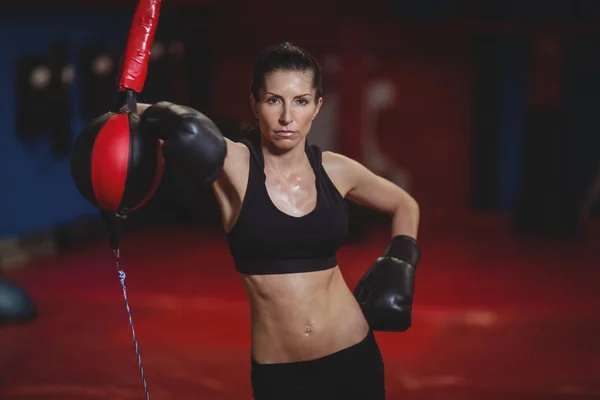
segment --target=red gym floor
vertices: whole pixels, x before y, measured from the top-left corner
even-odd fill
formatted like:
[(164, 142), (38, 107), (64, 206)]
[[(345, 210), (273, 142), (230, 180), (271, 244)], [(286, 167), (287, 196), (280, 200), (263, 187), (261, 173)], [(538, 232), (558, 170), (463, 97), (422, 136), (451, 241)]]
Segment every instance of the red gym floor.
[[(558, 241), (518, 240), (501, 229), (482, 226), (447, 231), (442, 234), (422, 233), (423, 258), (418, 271), (413, 327), (404, 334), (376, 333), (387, 367), (387, 399), (485, 399), (600, 399), (600, 247), (596, 239), (562, 244)], [(249, 378), (249, 314), (243, 291), (222, 236), (185, 230), (149, 231), (127, 237), (122, 246), (122, 263), (127, 274), (126, 285), (152, 400), (217, 399), (250, 399)], [(0, 328), (0, 399), (5, 400), (123, 400), (144, 398), (121, 290), (112, 254), (103, 241), (13, 272), (9, 275), (27, 289), (39, 306), (41, 317), (31, 325)], [(360, 244), (348, 244), (339, 255), (340, 265), (351, 288), (385, 246), (388, 232), (375, 232)]]

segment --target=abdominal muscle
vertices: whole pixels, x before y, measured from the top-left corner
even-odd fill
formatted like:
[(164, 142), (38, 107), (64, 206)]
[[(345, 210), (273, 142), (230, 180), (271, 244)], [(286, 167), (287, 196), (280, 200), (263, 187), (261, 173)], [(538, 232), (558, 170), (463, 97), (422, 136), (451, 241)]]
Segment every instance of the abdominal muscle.
[(274, 275), (244, 275), (242, 279), (250, 302), (251, 312), (252, 345), (251, 352), (255, 361), (262, 364), (281, 363), (311, 360), (325, 356), (354, 345), (366, 337), (369, 327), (356, 300), (344, 281), (338, 266), (328, 270), (305, 273)]

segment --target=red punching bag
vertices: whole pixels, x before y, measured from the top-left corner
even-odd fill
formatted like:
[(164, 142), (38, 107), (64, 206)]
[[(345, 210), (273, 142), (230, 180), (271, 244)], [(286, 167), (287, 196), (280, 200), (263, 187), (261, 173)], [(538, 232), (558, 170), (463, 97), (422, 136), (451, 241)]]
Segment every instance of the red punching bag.
[(120, 224), (126, 217), (127, 213), (138, 208), (150, 199), (155, 192), (161, 180), (164, 167), (161, 147), (157, 138), (140, 134), (138, 128), (140, 119), (136, 112), (137, 107), (136, 96), (143, 88), (147, 72), (150, 51), (156, 28), (161, 0), (139, 0), (128, 39), (118, 88), (119, 98), (123, 99), (113, 112), (108, 112), (94, 120), (84, 128), (76, 140), (71, 157), (71, 171), (76, 187), (84, 198), (100, 210), (105, 224), (111, 247), (116, 257), (117, 268), (121, 284), (146, 398), (150, 399), (128, 300), (126, 288), (124, 283), (126, 275), (120, 264)]
[(104, 212), (125, 214), (138, 208), (148, 201), (156, 191), (161, 181), (164, 169), (164, 163), (161, 146), (158, 139), (138, 133), (139, 117), (136, 112), (136, 95), (142, 91), (146, 77), (150, 51), (156, 28), (160, 5), (160, 0), (146, 0), (140, 2), (135, 14), (123, 60), (123, 64), (118, 86), (119, 98), (123, 99), (114, 112), (108, 112), (89, 123), (79, 135), (75, 141), (71, 157), (71, 173), (76, 186), (81, 195), (94, 206)]
[(155, 192), (161, 180), (164, 167), (161, 148), (156, 138), (138, 134), (139, 116), (131, 111), (114, 113), (109, 112), (92, 121), (81, 133), (75, 142), (71, 161), (71, 172), (78, 190), (85, 199), (100, 210), (122, 214), (135, 210), (148, 201)]

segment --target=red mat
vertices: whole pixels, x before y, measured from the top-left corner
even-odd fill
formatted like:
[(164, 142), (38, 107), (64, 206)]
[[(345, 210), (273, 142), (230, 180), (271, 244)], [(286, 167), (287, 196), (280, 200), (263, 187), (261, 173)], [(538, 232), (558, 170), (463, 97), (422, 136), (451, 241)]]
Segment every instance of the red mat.
[[(388, 399), (581, 399), (600, 398), (600, 300), (600, 254), (596, 243), (518, 240), (505, 233), (483, 228), (466, 232), (462, 230), (421, 238), (423, 257), (418, 271), (413, 327), (404, 334), (376, 333), (386, 364)], [(152, 400), (187, 399), (250, 399), (249, 374), (249, 314), (245, 295), (222, 236), (183, 230), (145, 232), (125, 239), (121, 259), (127, 275), (126, 285)], [(113, 256), (104, 241), (51, 259), (42, 260), (29, 267), (10, 274), (34, 296), (42, 316), (29, 326), (0, 328), (0, 400), (140, 399), (144, 396)], [(351, 288), (371, 263), (380, 253), (388, 239), (387, 232), (373, 233), (364, 243), (347, 245), (339, 255), (340, 266)]]

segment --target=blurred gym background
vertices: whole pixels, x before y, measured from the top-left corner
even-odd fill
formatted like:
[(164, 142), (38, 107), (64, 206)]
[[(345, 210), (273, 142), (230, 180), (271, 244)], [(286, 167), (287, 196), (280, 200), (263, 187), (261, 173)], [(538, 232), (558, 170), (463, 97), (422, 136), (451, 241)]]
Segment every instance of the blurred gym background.
[[(388, 367), (390, 399), (567, 399), (600, 398), (600, 320), (598, 287), (600, 260), (600, 32), (600, 3), (596, 0), (374, 0), (367, 3), (305, 0), (300, 2), (221, 0), (168, 0), (163, 4), (142, 102), (168, 101), (189, 105), (208, 115), (231, 139), (240, 138), (240, 126), (251, 119), (248, 96), (252, 58), (265, 46), (287, 41), (304, 47), (318, 57), (324, 71), (324, 103), (308, 141), (351, 157), (408, 190), (421, 203), (423, 260), (417, 275), (414, 327), (404, 335), (379, 334)], [(19, 286), (33, 299), (38, 315), (24, 323), (0, 324), (0, 399), (134, 399), (143, 396), (112, 255), (97, 211), (78, 194), (69, 172), (69, 153), (74, 140), (84, 124), (107, 110), (114, 95), (119, 63), (137, 2), (133, 0), (4, 0), (0, 6), (0, 186), (0, 277)], [(147, 376), (156, 398), (249, 399), (247, 368), (247, 307), (222, 235), (218, 207), (209, 188), (185, 188), (168, 166), (161, 186), (151, 202), (128, 217), (123, 251), (134, 318), (139, 317), (138, 339), (148, 359)], [(384, 247), (389, 235), (389, 217), (351, 204), (352, 229), (348, 245), (340, 254), (341, 266), (351, 287)]]

